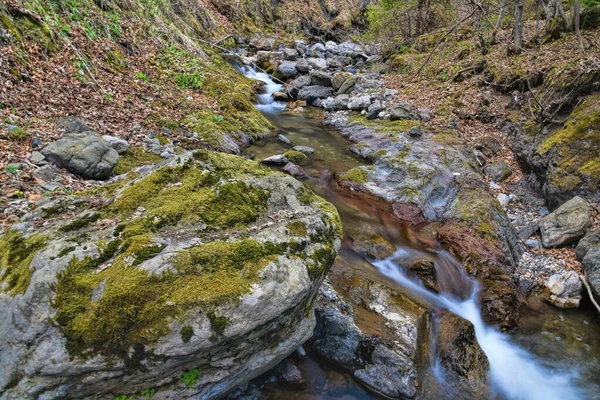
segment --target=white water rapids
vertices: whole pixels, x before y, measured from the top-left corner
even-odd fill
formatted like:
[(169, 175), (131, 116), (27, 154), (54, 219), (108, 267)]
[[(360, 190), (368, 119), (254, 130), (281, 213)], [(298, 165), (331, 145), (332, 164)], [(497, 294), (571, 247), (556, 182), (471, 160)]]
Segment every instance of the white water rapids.
[(472, 323), (474, 327), (477, 340), (481, 348), (487, 356), (490, 366), (490, 376), (493, 388), (510, 400), (572, 400), (589, 398), (583, 391), (575, 387), (572, 381), (576, 376), (572, 374), (555, 372), (541, 365), (532, 355), (510, 342), (508, 337), (492, 327), (486, 326), (483, 321), (477, 301), (477, 283), (461, 271), (464, 279), (468, 279), (471, 283), (473, 288), (471, 296), (465, 300), (461, 300), (448, 293), (437, 294), (426, 289), (421, 283), (408, 277), (394, 261), (399, 258), (404, 258), (409, 255), (404, 249), (398, 249), (395, 254), (388, 258), (372, 262), (379, 272), (429, 304), (446, 309)]
[(283, 102), (278, 102), (273, 99), (273, 93), (283, 90), (283, 85), (276, 82), (267, 74), (258, 70), (251, 66), (241, 66), (240, 70), (242, 74), (249, 78), (260, 81), (265, 83), (265, 94), (258, 94), (258, 103), (255, 107), (264, 112), (275, 112), (283, 110), (287, 105)]

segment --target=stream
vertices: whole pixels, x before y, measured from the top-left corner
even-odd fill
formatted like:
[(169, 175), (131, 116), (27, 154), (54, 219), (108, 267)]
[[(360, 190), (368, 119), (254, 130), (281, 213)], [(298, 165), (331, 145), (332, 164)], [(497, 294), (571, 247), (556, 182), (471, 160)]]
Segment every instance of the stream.
[[(489, 359), (489, 399), (532, 400), (600, 399), (600, 325), (596, 314), (582, 306), (577, 310), (560, 310), (535, 299), (530, 302), (530, 307), (522, 310), (520, 326), (507, 334), (484, 324), (477, 301), (479, 283), (465, 274), (463, 266), (440, 248), (435, 251), (416, 246), (414, 241), (407, 238), (419, 234), (406, 227), (396, 227), (380, 209), (339, 189), (332, 179), (333, 174), (367, 163), (348, 151), (351, 143), (335, 129), (324, 124), (322, 111), (308, 106), (303, 113), (293, 113), (285, 109), (285, 103), (274, 102), (270, 94), (283, 88), (266, 74), (256, 71), (251, 67), (240, 67), (245, 76), (266, 82), (266, 94), (260, 95), (258, 107), (276, 128), (276, 134), (283, 134), (295, 145), (310, 146), (316, 151), (302, 167), (307, 175), (303, 180), (306, 185), (336, 206), (340, 214), (345, 234), (338, 261), (357, 269), (405, 294), (430, 308), (445, 309), (471, 322), (474, 326), (477, 341)], [(296, 363), (307, 384), (300, 387), (291, 387), (278, 382), (266, 383), (261, 390), (267, 399), (373, 399), (380, 398), (364, 390), (350, 375), (309, 354)], [(369, 262), (356, 256), (348, 236), (356, 230), (393, 239), (397, 252), (389, 258)], [(419, 281), (406, 275), (400, 266), (401, 260), (424, 254), (434, 261), (441, 294), (430, 291)], [(245, 150), (245, 156), (258, 160), (290, 150), (292, 146), (279, 142), (276, 135), (258, 142)], [(444, 387), (442, 367), (435, 363), (430, 372), (435, 388), (423, 387), (419, 399), (455, 398)]]

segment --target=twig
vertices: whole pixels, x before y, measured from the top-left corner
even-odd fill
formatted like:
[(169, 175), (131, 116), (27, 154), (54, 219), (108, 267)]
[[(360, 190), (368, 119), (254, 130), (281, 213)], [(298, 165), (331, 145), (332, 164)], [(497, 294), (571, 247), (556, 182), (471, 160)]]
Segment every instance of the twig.
[(579, 273), (579, 277), (581, 281), (586, 288), (590, 299), (593, 304), (598, 311), (599, 313), (600, 311), (600, 306), (596, 301), (594, 298), (591, 288), (585, 276)]

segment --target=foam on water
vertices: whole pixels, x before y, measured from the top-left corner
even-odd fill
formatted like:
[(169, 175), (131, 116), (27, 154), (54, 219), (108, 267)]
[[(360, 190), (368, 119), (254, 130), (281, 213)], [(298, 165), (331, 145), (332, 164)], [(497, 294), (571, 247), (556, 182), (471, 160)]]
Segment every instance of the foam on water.
[[(421, 282), (409, 278), (393, 260), (406, 257), (408, 253), (402, 249), (398, 249), (395, 254), (388, 258), (372, 262), (378, 271), (398, 284), (428, 304), (444, 308), (469, 321), (473, 324), (478, 343), (487, 356), (490, 366), (490, 376), (493, 388), (510, 400), (571, 400), (588, 398), (585, 392), (575, 386), (573, 382), (577, 378), (577, 373), (558, 372), (544, 366), (528, 352), (512, 343), (508, 336), (489, 326), (484, 324), (477, 301), (477, 282), (468, 277), (463, 271), (461, 279), (468, 278), (472, 284), (472, 294), (467, 299), (463, 300), (453, 294), (445, 293), (438, 294), (430, 291), (423, 286)], [(446, 253), (441, 255), (449, 257)]]

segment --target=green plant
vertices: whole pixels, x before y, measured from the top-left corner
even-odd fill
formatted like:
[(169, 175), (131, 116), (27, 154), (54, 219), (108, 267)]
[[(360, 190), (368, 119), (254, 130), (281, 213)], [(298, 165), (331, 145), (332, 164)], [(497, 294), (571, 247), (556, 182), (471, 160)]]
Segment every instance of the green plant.
[(137, 78), (148, 83), (149, 79), (146, 73), (142, 72), (138, 72), (135, 74), (136, 78)]
[(6, 171), (10, 174), (16, 174), (19, 170), (19, 169), (18, 165), (14, 164), (8, 164), (6, 167)]
[(132, 396), (128, 396), (124, 394), (113, 397), (113, 400), (134, 400), (136, 399)]
[(177, 84), (179, 88), (184, 89), (189, 89), (198, 90), (203, 87), (203, 76), (198, 73), (183, 73), (177, 75), (175, 79)]
[(9, 138), (15, 140), (22, 140), (26, 139), (29, 134), (26, 130), (25, 130), (21, 128), (17, 127), (10, 130), (9, 131)]
[(199, 379), (201, 370), (197, 368), (184, 372), (184, 373), (181, 378), (182, 383), (183, 383), (188, 387), (193, 387), (198, 380)]
[(103, 99), (106, 101), (111, 101), (113, 99), (113, 95), (110, 93), (106, 93), (103, 95)]
[(154, 388), (146, 388), (148, 389), (143, 389), (140, 393), (141, 396), (145, 399), (149, 399), (155, 395), (156, 391)]

